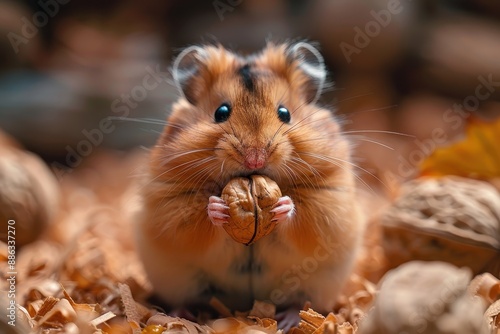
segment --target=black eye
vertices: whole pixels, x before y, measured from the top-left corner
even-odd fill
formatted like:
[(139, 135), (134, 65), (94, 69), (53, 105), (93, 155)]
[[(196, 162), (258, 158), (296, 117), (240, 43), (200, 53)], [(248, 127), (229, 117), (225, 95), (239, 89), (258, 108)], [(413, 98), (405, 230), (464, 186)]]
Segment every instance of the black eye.
[(289, 123), (291, 119), (291, 117), (290, 113), (288, 109), (282, 106), (279, 106), (277, 112), (278, 112), (278, 116), (281, 121), (285, 123)]
[(215, 112), (214, 116), (215, 122), (220, 123), (226, 121), (229, 117), (231, 113), (231, 107), (226, 103), (225, 103), (220, 106), (219, 106)]

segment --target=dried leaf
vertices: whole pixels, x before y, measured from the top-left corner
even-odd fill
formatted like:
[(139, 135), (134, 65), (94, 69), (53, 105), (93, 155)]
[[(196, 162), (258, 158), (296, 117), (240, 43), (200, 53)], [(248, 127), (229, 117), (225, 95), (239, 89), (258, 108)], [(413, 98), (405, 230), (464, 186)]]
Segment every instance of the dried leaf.
[(449, 146), (437, 149), (422, 163), (420, 167), (421, 175), (435, 176), (454, 175), (484, 180), (488, 180), (500, 177), (500, 119), (493, 122), (487, 122), (474, 119), (468, 123), (465, 139)]

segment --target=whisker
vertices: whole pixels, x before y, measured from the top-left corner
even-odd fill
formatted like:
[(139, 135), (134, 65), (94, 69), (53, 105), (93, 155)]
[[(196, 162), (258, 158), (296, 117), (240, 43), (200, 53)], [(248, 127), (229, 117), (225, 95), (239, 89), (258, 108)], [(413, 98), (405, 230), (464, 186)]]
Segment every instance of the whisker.
[[(303, 169), (303, 165), (296, 161), (292, 161), (291, 159), (290, 163), (295, 165), (296, 167), (294, 171), (295, 172), (299, 173), (305, 177), (303, 178), (299, 175), (296, 176), (301, 180), (301, 181), (303, 185), (309, 186), (314, 189), (318, 189), (318, 185), (314, 184), (311, 178), (305, 173)], [(323, 178), (319, 178), (321, 179), (322, 182), (323, 180)]]
[[(186, 179), (181, 183), (178, 182), (182, 179), (180, 177), (188, 173), (193, 169), (198, 167), (217, 158), (210, 156), (202, 159), (192, 160), (194, 161), (189, 161), (189, 163), (186, 168), (179, 173), (174, 176), (178, 179), (172, 184), (175, 185), (182, 185), (188, 183), (194, 175), (193, 175), (189, 178)], [(172, 168), (168, 171), (166, 172), (169, 172), (176, 169), (180, 167), (184, 167), (185, 164), (181, 164), (183, 165), (179, 165)], [(194, 174), (200, 173), (198, 172)], [(162, 174), (165, 173), (164, 171)]]
[(390, 105), (388, 106), (376, 108), (366, 109), (354, 111), (352, 112), (344, 113), (342, 114), (348, 116), (355, 115), (361, 113), (370, 112), (387, 110), (398, 107), (398, 105)]
[(374, 178), (383, 185), (386, 189), (390, 190), (390, 188), (378, 177), (377, 176), (366, 169), (352, 162), (348, 161), (338, 158), (332, 158), (342, 162), (349, 164), (354, 167), (364, 172)]
[[(202, 169), (191, 175), (187, 179), (183, 179), (180, 177), (189, 172), (193, 169), (217, 159), (214, 157), (207, 157), (199, 160), (192, 161), (192, 164), (185, 169), (181, 173), (177, 174), (178, 180), (171, 184), (172, 187), (177, 187), (177, 188), (181, 187), (185, 185), (189, 182), (193, 182), (198, 183), (197, 180), (201, 179), (209, 170), (206, 168)], [(160, 202), (159, 205), (163, 204), (163, 208), (178, 196), (175, 196), (166, 202)], [(164, 200), (168, 198), (169, 192), (167, 192), (164, 197)], [(199, 186), (197, 193), (200, 188)]]
[[(302, 168), (295, 168), (293, 171), (290, 166), (287, 166), (296, 178), (300, 180), (301, 184), (306, 185), (306, 186), (309, 185), (314, 188), (316, 188), (312, 183), (312, 182), (307, 176), (301, 169)], [(289, 163), (293, 163), (293, 164), (297, 165), (297, 162), (289, 161)], [(301, 177), (304, 176), (305, 178)]]
[(301, 163), (307, 167), (308, 167), (311, 172), (318, 177), (323, 179), (324, 181), (324, 178), (318, 170), (301, 158), (300, 157), (297, 153), (295, 158), (294, 156), (292, 159), (292, 160), (296, 161), (299, 163)]
[[(336, 98), (332, 99), (331, 102), (336, 104), (348, 101), (362, 97), (374, 95), (376, 93), (372, 92), (369, 92), (371, 93), (365, 93), (352, 96), (336, 101)], [(340, 90), (339, 88), (338, 90)]]
[(363, 141), (375, 144), (391, 150), (394, 150), (394, 148), (387, 145), (378, 141), (364, 137), (365, 136), (349, 135), (344, 136), (347, 137), (354, 139), (353, 140)]
[[(171, 187), (175, 187), (179, 188), (188, 182), (192, 181), (193, 178), (197, 177), (198, 174), (204, 172), (204, 169), (201, 170), (195, 173), (186, 179), (179, 183), (181, 180), (181, 176), (188, 172), (194, 168), (198, 167), (203, 164), (212, 161), (210, 160), (215, 160), (215, 157), (205, 157), (207, 158), (191, 161), (191, 165), (186, 168), (181, 174), (177, 174), (178, 180), (171, 184), (170, 183)], [(155, 215), (161, 207), (165, 207), (170, 203), (178, 197), (176, 196), (169, 196), (171, 192), (166, 192), (163, 198), (158, 204), (156, 208)], [(169, 200), (165, 202), (168, 198)]]
[[(164, 171), (150, 180), (145, 184), (141, 187), (141, 189), (149, 185), (163, 176), (175, 169), (188, 165), (188, 168), (187, 168), (181, 173), (176, 176), (178, 176), (182, 175), (189, 171), (190, 168), (194, 168), (198, 166), (189, 166), (189, 164), (192, 164), (201, 160), (208, 159), (208, 158), (213, 159), (217, 159), (214, 157), (210, 157), (210, 156), (203, 159), (201, 159), (191, 160), (181, 164), (173, 167)], [(172, 157), (166, 162), (163, 164), (165, 165), (170, 162), (181, 156), (186, 155), (190, 153), (196, 153), (202, 151), (208, 151), (213, 150), (208, 148), (206, 149), (202, 149), (190, 151), (178, 154), (173, 157)], [(192, 152), (195, 151), (197, 152)]]
[[(206, 167), (197, 172), (194, 180), (193, 180), (195, 184), (201, 184), (199, 185), (205, 184), (208, 179), (213, 175), (215, 169), (211, 166), (206, 166)], [(203, 186), (199, 186), (198, 188), (197, 186), (196, 192), (191, 193), (188, 197), (187, 200), (189, 202), (199, 196), (201, 190), (203, 190)], [(209, 163), (217, 159), (212, 159), (206, 162)], [(203, 200), (207, 202), (208, 204), (208, 198), (204, 198)], [(196, 226), (199, 222), (195, 222)]]
[(280, 164), (279, 168), (286, 176), (292, 183), (293, 187), (297, 187), (297, 182), (296, 184), (297, 177), (291, 168), (285, 163), (281, 165)]
[(331, 141), (331, 138), (327, 138), (321, 137), (323, 138), (316, 138), (306, 139), (298, 141), (294, 141), (295, 146), (297, 144), (309, 142), (318, 141), (324, 141), (328, 143), (332, 142)]
[[(345, 171), (347, 171), (346, 167), (341, 164), (340, 162), (346, 163), (358, 168), (364, 171), (378, 180), (385, 186), (387, 187), (380, 179), (365, 169), (355, 164), (348, 161), (346, 161), (342, 159), (334, 158), (318, 154), (306, 152), (298, 152), (296, 153), (307, 155), (330, 163), (344, 170)], [(355, 173), (351, 171), (354, 177), (370, 190), (371, 192), (375, 193), (375, 192), (360, 176)]]
[(169, 156), (167, 160), (163, 161), (163, 165), (165, 165), (178, 158), (186, 155), (196, 153), (210, 151), (215, 151), (219, 149), (217, 148), (200, 148), (202, 149), (197, 149), (183, 152)]
[(398, 132), (383, 130), (350, 130), (346, 131), (342, 131), (338, 133), (343, 134), (362, 133), (378, 133), (395, 135), (413, 138), (415, 138), (415, 136), (414, 135), (406, 134)]
[[(133, 122), (149, 124), (161, 125), (165, 126), (166, 125), (174, 126), (175, 125), (164, 120), (155, 119), (149, 118), (134, 118), (115, 116), (109, 116), (105, 119), (112, 121), (122, 121)], [(177, 127), (181, 128), (178, 124)]]
[(225, 163), (227, 159), (227, 157), (222, 161), (220, 170), (220, 174), (223, 174), (224, 166)]
[[(283, 132), (283, 136), (284, 135), (292, 131), (298, 127), (299, 125), (303, 126), (314, 123), (315, 122), (320, 120), (315, 120), (311, 122), (303, 124), (301, 123), (318, 112), (322, 111), (324, 109), (318, 108), (315, 111), (309, 114), (305, 117), (303, 118), (295, 124), (285, 131)], [(322, 120), (330, 119), (331, 118), (326, 118)]]
[(284, 169), (292, 182), (293, 186), (297, 188), (298, 186), (298, 176), (296, 175), (295, 174), (292, 168), (286, 164), (284, 165)]

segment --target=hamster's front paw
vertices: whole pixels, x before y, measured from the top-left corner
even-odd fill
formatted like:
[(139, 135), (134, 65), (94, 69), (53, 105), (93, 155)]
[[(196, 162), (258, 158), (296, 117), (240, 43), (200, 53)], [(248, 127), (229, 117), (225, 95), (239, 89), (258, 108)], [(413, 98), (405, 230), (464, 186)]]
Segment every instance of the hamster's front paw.
[(229, 215), (229, 208), (226, 203), (222, 198), (215, 196), (209, 196), (209, 203), (207, 209), (208, 215), (211, 222), (216, 226), (221, 226), (224, 224), (228, 223)]
[(285, 221), (293, 216), (295, 212), (295, 206), (292, 200), (289, 196), (282, 196), (284, 197), (280, 197), (274, 207), (270, 212), (274, 213), (274, 218), (273, 216), (272, 221), (281, 222)]

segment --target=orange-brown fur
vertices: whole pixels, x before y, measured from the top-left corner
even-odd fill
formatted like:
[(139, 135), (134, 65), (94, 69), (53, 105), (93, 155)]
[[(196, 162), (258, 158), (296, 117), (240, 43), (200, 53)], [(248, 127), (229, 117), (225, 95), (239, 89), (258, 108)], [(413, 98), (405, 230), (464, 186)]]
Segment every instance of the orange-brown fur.
[[(158, 294), (174, 307), (199, 301), (201, 291), (210, 284), (226, 290), (227, 294), (219, 297), (232, 308), (250, 307), (254, 299), (269, 299), (283, 305), (296, 304), (311, 300), (316, 310), (329, 312), (352, 267), (363, 229), (355, 194), (355, 184), (350, 158), (350, 147), (340, 132), (340, 127), (329, 110), (323, 109), (307, 100), (311, 84), (310, 80), (300, 67), (300, 59), (291, 60), (287, 53), (287, 45), (270, 45), (261, 54), (248, 59), (236, 55), (219, 46), (206, 46), (196, 74), (188, 86), (191, 103), (182, 97), (174, 105), (166, 127), (151, 154), (148, 179), (144, 189), (144, 207), (138, 228), (139, 250), (150, 278)], [(279, 224), (273, 233), (249, 247), (236, 243), (223, 230), (210, 222), (206, 209), (210, 195), (220, 196), (221, 190), (232, 177), (253, 173), (244, 167), (242, 153), (249, 147), (265, 148), (268, 155), (266, 168), (255, 172), (267, 175), (278, 184), (283, 194), (292, 197), (297, 213), (288, 221)], [(284, 277), (308, 259), (317, 257), (321, 239), (331, 244), (332, 252), (327, 259), (316, 260), (318, 268), (305, 279), (300, 278), (300, 287), (296, 288), (297, 279)], [(254, 92), (250, 92), (242, 84), (237, 71), (245, 62), (251, 62), (257, 79)], [(240, 261), (253, 261), (262, 268), (260, 273), (237, 274), (226, 272)], [(230, 102), (233, 110), (229, 120), (218, 124), (213, 121), (214, 112), (222, 102)], [(278, 104), (285, 105), (292, 114), (290, 124), (282, 123), (275, 114)], [(278, 301), (271, 295), (277, 290), (286, 295)]]

